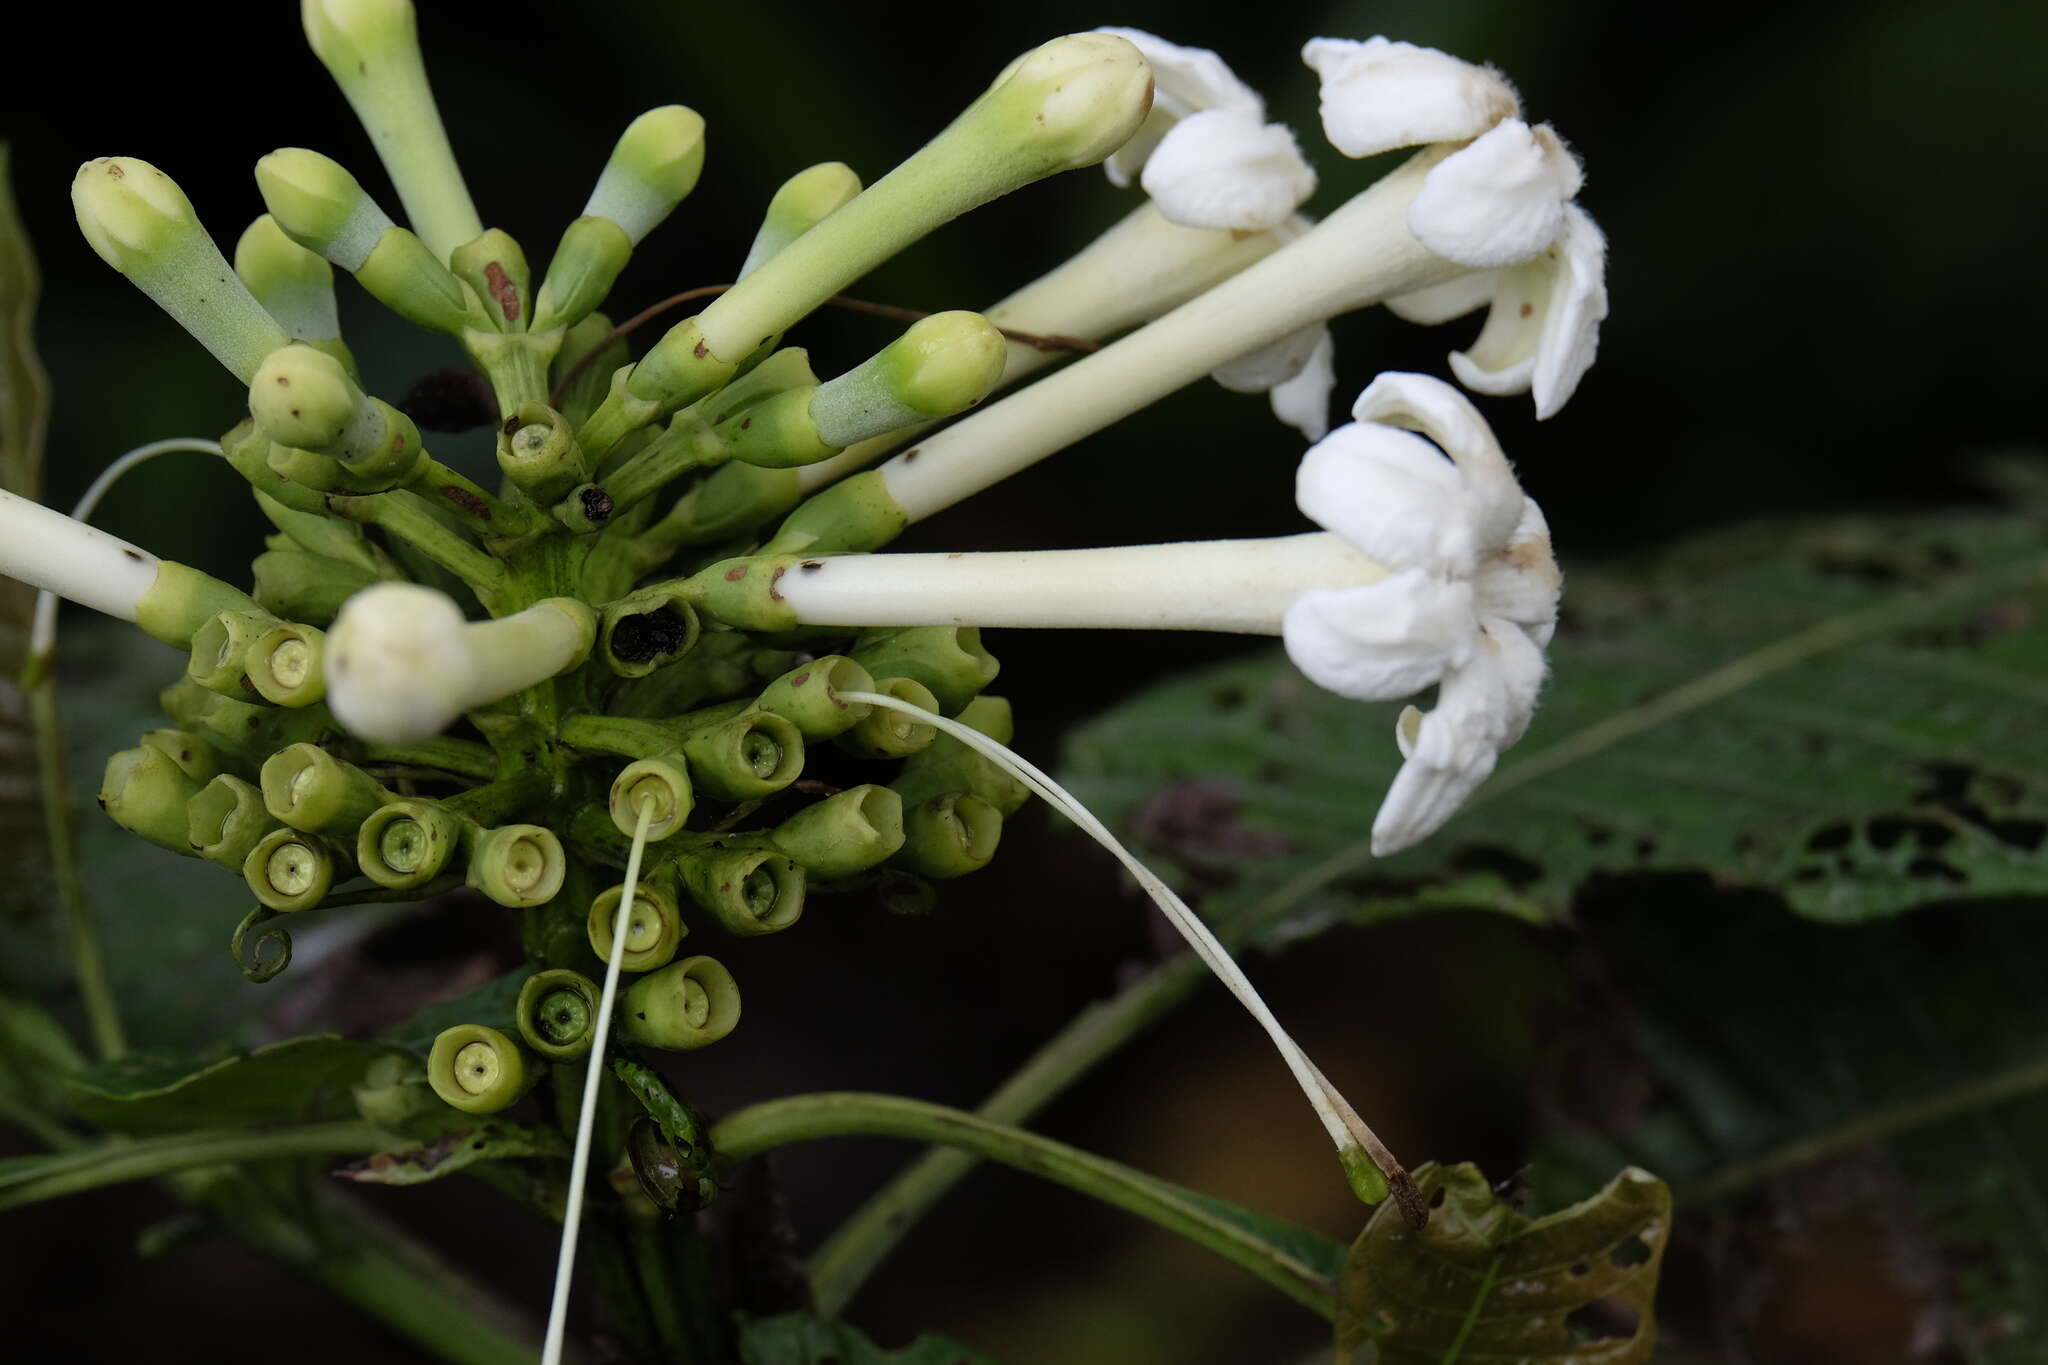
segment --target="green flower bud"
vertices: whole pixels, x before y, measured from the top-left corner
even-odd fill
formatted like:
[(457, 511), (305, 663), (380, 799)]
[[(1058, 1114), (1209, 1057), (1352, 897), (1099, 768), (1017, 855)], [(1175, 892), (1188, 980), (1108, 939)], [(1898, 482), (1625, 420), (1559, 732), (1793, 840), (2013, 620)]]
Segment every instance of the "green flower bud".
[(807, 409), (822, 442), (836, 450), (908, 427), (957, 414), (982, 401), (1000, 381), (1007, 356), (1007, 342), (995, 326), (976, 312), (955, 311), (933, 314), (914, 323), (904, 335), (862, 365), (820, 387)]
[(675, 209), (697, 184), (704, 158), (704, 120), (685, 106), (673, 105), (650, 110), (636, 118), (620, 137), (585, 207), (584, 215), (605, 218), (617, 224), (635, 246)]
[(998, 675), (1000, 663), (982, 646), (978, 627), (904, 627), (869, 630), (858, 636), (851, 654), (873, 673), (909, 677), (923, 684), (938, 700), (942, 715), (955, 715)]
[(893, 863), (926, 878), (941, 880), (962, 876), (986, 866), (994, 855), (1001, 834), (1002, 816), (993, 806), (968, 792), (940, 794), (906, 807), (904, 814), (905, 840)]
[(374, 573), (334, 559), (302, 551), (266, 551), (251, 563), (255, 602), (276, 617), (325, 625), (331, 622), (347, 599), (380, 580)]
[(321, 742), (339, 735), (339, 726), (321, 707), (285, 710), (241, 702), (203, 689), (189, 678), (184, 677), (158, 694), (159, 705), (185, 728), (201, 735), (208, 743), (256, 766), (279, 748), (297, 742)]
[(752, 539), (758, 528), (790, 512), (803, 498), (802, 480), (795, 469), (766, 468), (744, 463), (730, 463), (717, 469), (685, 491), (664, 518), (641, 537), (643, 543), (657, 551), (723, 543), (737, 539)]
[(187, 843), (202, 857), (235, 870), (241, 869), (255, 844), (280, 826), (265, 808), (261, 793), (254, 785), (228, 774), (217, 775), (187, 801)]
[(678, 878), (698, 906), (713, 915), (727, 931), (737, 935), (754, 936), (777, 932), (795, 924), (802, 914), (806, 881), (805, 870), (763, 841), (745, 836), (699, 836), (695, 845), (682, 852), (675, 860)]
[(531, 317), (532, 286), (530, 270), (522, 248), (510, 235), (498, 229), (490, 229), (455, 250), (449, 263), (454, 275), (467, 284), (481, 303), (481, 313), (495, 331), (524, 332)]
[(250, 385), (249, 407), (256, 424), (279, 446), (330, 455), (342, 462), (352, 474), (371, 479), (387, 489), (410, 481), (423, 470), (427, 456), (414, 423), (394, 407), (363, 394), (337, 359), (309, 346), (295, 343), (270, 354), (260, 366)]
[(249, 682), (263, 698), (277, 705), (296, 708), (316, 704), (326, 695), (323, 663), (324, 633), (310, 626), (283, 621), (270, 627), (249, 646), (243, 665)]
[(600, 610), (599, 655), (614, 674), (623, 677), (642, 677), (688, 653), (700, 638), (700, 624), (680, 584), (660, 584), (606, 604)]
[(573, 1060), (588, 1054), (594, 1041), (602, 995), (599, 986), (581, 973), (562, 968), (534, 973), (523, 983), (515, 1009), (515, 1019), (522, 1043), (542, 1056), (555, 1061)]
[[(681, 939), (687, 934), (672, 892), (663, 888), (659, 878), (644, 877), (636, 887), (634, 905), (627, 926), (623, 953), (619, 964), (622, 971), (640, 973), (660, 968), (674, 958)], [(591, 902), (585, 928), (591, 948), (601, 962), (609, 963), (624, 888), (622, 883), (605, 889)]]
[(1135, 47), (1126, 40), (1103, 33), (1079, 33), (1052, 40), (1014, 61), (999, 77), (994, 86), (962, 115), (958, 125), (971, 123), (995, 144), (1028, 148), (1042, 175), (1096, 164), (1129, 141), (1151, 112), (1153, 93), (1151, 69)]
[(290, 341), (284, 330), (231, 271), (216, 245), (201, 227), (186, 196), (170, 178), (145, 161), (125, 158), (100, 158), (81, 165), (72, 185), (72, 201), (80, 228), (97, 255), (125, 275), (209, 350), (237, 378), (246, 383), (266, 355)]
[(213, 778), (220, 770), (219, 756), (211, 746), (198, 736), (185, 730), (167, 728), (145, 732), (140, 739), (141, 745), (160, 751), (194, 782), (203, 783)]
[(323, 507), (302, 510), (286, 505), (260, 489), (252, 490), (259, 509), (291, 543), (277, 548), (295, 548), (341, 560), (363, 570), (380, 573), (388, 568), (389, 562), (367, 539), (362, 526), (327, 513)]
[(890, 543), (908, 524), (909, 518), (890, 492), (881, 470), (866, 470), (820, 491), (798, 506), (758, 553), (795, 555), (873, 550)]
[(360, 270), (388, 231), (396, 226), (349, 172), (330, 158), (305, 148), (282, 148), (259, 159), (255, 168), (256, 181), (270, 217), (291, 240), (353, 274)]
[(276, 752), (263, 764), (260, 776), (265, 805), (273, 816), (295, 829), (310, 833), (341, 833), (354, 831), (373, 810), (398, 799), (365, 773), (313, 744), (299, 743)]
[(146, 744), (116, 753), (107, 760), (98, 799), (101, 805), (119, 825), (157, 845), (188, 856), (195, 854), (187, 835), (187, 802), (200, 791), (201, 782), (193, 778), (162, 748)]
[[(839, 736), (836, 742), (840, 747), (860, 757), (876, 759), (902, 758), (917, 753), (929, 745), (937, 734), (936, 728), (893, 709), (870, 707), (870, 715)], [(929, 689), (913, 679), (901, 677), (882, 677), (876, 679), (873, 691), (909, 702), (934, 714), (939, 714), (939, 704)]]
[[(984, 800), (1006, 817), (1013, 814), (1027, 802), (1031, 793), (1026, 786), (976, 750), (949, 735), (940, 734), (926, 749), (910, 758), (892, 787), (909, 804), (950, 791), (968, 791)], [(982, 695), (967, 704), (955, 718), (1005, 745), (1011, 742), (1014, 730), (1009, 703), (1003, 699)]]
[(221, 438), (223, 456), (231, 466), (249, 482), (253, 489), (296, 512), (325, 518), (325, 500), (321, 493), (309, 487), (291, 481), (288, 474), (272, 467), (269, 457), (275, 445), (252, 419), (245, 419)]
[(450, 1106), (474, 1114), (497, 1113), (513, 1104), (538, 1082), (541, 1072), (517, 1042), (499, 1031), (479, 1025), (459, 1025), (439, 1033), (431, 1047), (427, 1068), (428, 1080), (435, 1093)]
[(466, 820), (436, 801), (416, 798), (397, 800), (371, 811), (361, 822), (356, 835), (356, 859), (362, 873), (380, 886), (396, 890), (415, 889), (434, 880), (457, 852), (470, 832)]
[(512, 824), (481, 831), (471, 841), (466, 882), (497, 903), (515, 909), (545, 904), (560, 891), (566, 871), (566, 859), (558, 837), (542, 826), (527, 824)]
[[(633, 241), (619, 225), (604, 217), (582, 216), (572, 222), (559, 242), (535, 301), (532, 329), (540, 332), (580, 320), (606, 298), (618, 276), (631, 259)], [(626, 364), (627, 357), (621, 355), (620, 364)]]
[(238, 240), (234, 255), (234, 269), (252, 294), (292, 340), (326, 344), (323, 349), (341, 344), (331, 265), (323, 257), (292, 240), (269, 214), (258, 217)]
[(636, 981), (626, 990), (621, 1025), (627, 1039), (636, 1043), (673, 1050), (694, 1050), (726, 1037), (739, 1021), (740, 997), (731, 974), (711, 957), (697, 956), (677, 961)]
[(784, 717), (794, 724), (806, 740), (831, 738), (844, 732), (867, 718), (873, 707), (843, 700), (840, 692), (873, 690), (875, 680), (858, 662), (845, 656), (825, 655), (795, 667), (773, 681), (754, 703), (761, 709)]
[(555, 502), (585, 480), (591, 471), (565, 417), (538, 401), (522, 403), (500, 428), (497, 440), (497, 460), (505, 476), (543, 506)]
[(623, 132), (599, 178), (581, 217), (571, 224), (557, 248), (537, 302), (533, 326), (536, 331), (576, 323), (603, 300), (637, 244), (681, 203), (698, 182), (703, 160), (703, 119), (684, 106), (668, 106), (643, 113)]
[(816, 802), (777, 826), (769, 836), (777, 848), (803, 867), (812, 876), (828, 879), (849, 876), (885, 862), (904, 845), (903, 802), (893, 790), (882, 786), (866, 785), (851, 788)]
[(861, 181), (855, 172), (843, 163), (832, 162), (811, 166), (785, 182), (773, 196), (737, 278), (742, 279), (861, 192)]
[(135, 623), (155, 639), (182, 649), (189, 649), (193, 634), (221, 611), (252, 611), (258, 604), (235, 587), (188, 566), (165, 560), (159, 562), (151, 585), (135, 602)]
[(609, 793), (608, 806), (611, 819), (620, 832), (630, 838), (638, 827), (640, 802), (651, 799), (654, 803), (646, 837), (651, 841), (662, 841), (682, 828), (695, 803), (687, 756), (678, 749), (638, 760), (628, 765), (614, 782)]
[(801, 775), (804, 758), (803, 738), (795, 725), (781, 716), (754, 708), (751, 702), (744, 701), (683, 716), (669, 726), (689, 764), (693, 787), (723, 801), (752, 800), (781, 790)]
[(335, 878), (337, 861), (330, 846), (316, 835), (282, 827), (268, 833), (255, 844), (243, 862), (242, 871), (249, 889), (263, 905), (282, 913), (311, 909), (323, 901)]
[(246, 698), (245, 659), (255, 640), (278, 623), (267, 611), (221, 611), (194, 631), (186, 670), (187, 676), (208, 689), (239, 700)]
[(389, 1132), (410, 1133), (423, 1128), (428, 1132), (438, 1132), (446, 1127), (447, 1111), (427, 1082), (424, 1069), (408, 1056), (388, 1055), (375, 1060), (365, 1072), (362, 1083), (349, 1088), (359, 1117)]
[(417, 39), (415, 14), (410, 0), (301, 0), (302, 21), (309, 44), (345, 95), (377, 149), (409, 218), (441, 260), (483, 230), (448, 142), (428, 83)]

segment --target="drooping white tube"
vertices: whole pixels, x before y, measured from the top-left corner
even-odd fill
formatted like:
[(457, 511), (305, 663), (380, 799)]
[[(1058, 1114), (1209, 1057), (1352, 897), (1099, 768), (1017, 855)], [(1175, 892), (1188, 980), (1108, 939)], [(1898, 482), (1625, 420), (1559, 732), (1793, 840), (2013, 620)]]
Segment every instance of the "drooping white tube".
[(156, 581), (160, 559), (110, 534), (28, 499), (0, 490), (0, 573), (124, 621), (135, 622), (138, 603)]
[(1388, 571), (1333, 533), (1311, 533), (1271, 539), (1231, 540), (1077, 550), (836, 556), (807, 561), (778, 580), (781, 597), (805, 624), (861, 626), (954, 626), (1190, 630), (1279, 636), (1287, 609), (1308, 589), (1352, 587), (1378, 582)]

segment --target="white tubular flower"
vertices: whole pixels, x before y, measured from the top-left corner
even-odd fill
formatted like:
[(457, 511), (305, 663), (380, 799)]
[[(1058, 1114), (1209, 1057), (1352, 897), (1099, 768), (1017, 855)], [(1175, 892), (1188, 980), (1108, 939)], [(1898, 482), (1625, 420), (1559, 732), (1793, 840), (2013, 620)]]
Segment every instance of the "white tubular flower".
[(1305, 591), (1287, 611), (1283, 634), (1290, 657), (1315, 683), (1359, 700), (1393, 700), (1436, 682), (1439, 701), (1430, 713), (1408, 708), (1396, 728), (1405, 761), (1374, 823), (1372, 848), (1381, 856), (1412, 846), (1442, 825), (1492, 771), (1500, 751), (1517, 741), (1528, 725), (1544, 675), (1544, 650), (1554, 630), (1560, 582), (1540, 509), (1522, 493), (1494, 436), (1474, 407), (1447, 384), (1423, 375), (1383, 374), (1361, 394), (1348, 424), (1310, 450), (1297, 473), (1297, 503), (1305, 513), (1390, 570), (1377, 583)]
[(1187, 227), (1262, 230), (1282, 224), (1314, 191), (1316, 179), (1286, 126), (1266, 123), (1263, 98), (1239, 79), (1213, 50), (1183, 47), (1136, 29), (1106, 28), (1099, 31), (1126, 39), (1138, 48), (1154, 72), (1153, 110), (1139, 133), (1105, 161), (1105, 170), (1114, 185), (1127, 186), (1135, 176), (1168, 219)]
[(416, 584), (384, 582), (357, 593), (345, 603), (326, 639), (327, 700), (335, 716), (355, 735), (377, 743), (411, 743), (438, 733), (465, 711), (496, 701), (577, 665), (586, 657), (595, 638), (595, 618), (588, 607), (570, 598), (549, 598), (513, 615), (485, 622), (467, 622), (456, 602), (436, 590)]
[(1388, 309), (1406, 320), (1426, 325), (1445, 322), (1491, 304), (1485, 325), (1469, 350), (1450, 353), (1449, 364), (1461, 383), (1473, 391), (1493, 395), (1533, 392), (1538, 417), (1545, 420), (1561, 410), (1596, 357), (1600, 324), (1609, 311), (1604, 275), (1605, 238), (1591, 218), (1575, 204), (1565, 205), (1562, 233), (1533, 261), (1496, 272), (1466, 276), (1445, 285), (1388, 300)]
[(1444, 258), (1475, 268), (1493, 268), (1531, 260), (1555, 238), (1562, 225), (1562, 208), (1581, 188), (1581, 170), (1549, 125), (1530, 126), (1519, 118), (1519, 97), (1499, 74), (1432, 50), (1376, 37), (1362, 43), (1333, 39), (1310, 40), (1302, 59), (1322, 77), (1321, 112), (1328, 140), (1347, 156), (1358, 157), (1429, 143), (1468, 143), (1435, 165), (1409, 209), (1409, 228), (1423, 245)]

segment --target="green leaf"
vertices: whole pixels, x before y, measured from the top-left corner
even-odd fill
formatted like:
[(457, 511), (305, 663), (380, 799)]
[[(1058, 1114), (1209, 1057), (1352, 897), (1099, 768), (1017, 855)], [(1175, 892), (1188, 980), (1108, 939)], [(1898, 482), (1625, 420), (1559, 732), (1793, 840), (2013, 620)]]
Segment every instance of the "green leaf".
[(1570, 1097), (1594, 1092), (1566, 1075), (1548, 1108), (1563, 1120), (1538, 1149), (1531, 1176), (1539, 1194), (1568, 1197), (1587, 1186), (1591, 1173), (1625, 1160), (1651, 1166), (1672, 1181), (1684, 1206), (1753, 1194), (1768, 1180), (1774, 1201), (1823, 1200), (1831, 1160), (1872, 1155), (1892, 1172), (1863, 1183), (1898, 1192), (1901, 1226), (1919, 1229), (1934, 1245), (1902, 1254), (1949, 1261), (1964, 1311), (1940, 1315), (1957, 1348), (1979, 1363), (2037, 1361), (2048, 1326), (2048, 1151), (2048, 997), (2041, 989), (2039, 964), (2048, 961), (2048, 900), (1934, 905), (1895, 919), (1848, 928), (1793, 922), (1768, 898), (1730, 896), (1589, 909), (1585, 916), (1587, 968), (1618, 991), (1610, 1006), (1573, 1033), (1599, 1039), (1600, 1094), (1643, 1096), (1633, 1103), (1595, 1105)]
[(928, 1334), (895, 1351), (876, 1346), (855, 1328), (841, 1322), (824, 1320), (802, 1312), (746, 1321), (741, 1327), (739, 1342), (741, 1365), (997, 1365), (993, 1357), (949, 1339)]
[(512, 1037), (517, 1038), (516, 1003), (521, 988), (533, 969), (521, 966), (459, 997), (422, 1009), (410, 1019), (380, 1036), (381, 1043), (425, 1055), (440, 1032), (460, 1024), (477, 1024), (492, 1028)]
[(64, 1080), (84, 1067), (85, 1061), (66, 1032), (47, 1012), (30, 1001), (0, 994), (0, 1102), (43, 1113), (60, 1112), (65, 1107)]
[(162, 1132), (195, 1127), (246, 1126), (353, 1114), (349, 1090), (379, 1058), (390, 1055), (392, 1049), (375, 1043), (352, 1042), (333, 1035), (313, 1035), (211, 1060), (137, 1053), (87, 1069), (67, 1083), (73, 1109), (82, 1118), (112, 1130), (131, 1133)]
[(1414, 1172), (1419, 1190), (1433, 1205), (1429, 1221), (1420, 1231), (1410, 1226), (1393, 1203), (1382, 1204), (1352, 1247), (1341, 1277), (1337, 1325), (1338, 1365), (1448, 1365), (1455, 1361), (1515, 1361), (1530, 1365), (1632, 1365), (1649, 1360), (1656, 1342), (1654, 1296), (1671, 1224), (1671, 1193), (1664, 1183), (1640, 1169), (1626, 1168), (1595, 1196), (1535, 1221), (1502, 1204), (1478, 1168), (1468, 1163), (1444, 1168), (1431, 1163)]
[(1290, 1258), (1332, 1285), (1336, 1283), (1345, 1261), (1346, 1249), (1343, 1243), (1326, 1235), (1274, 1216), (1263, 1214), (1228, 1201), (1164, 1181), (1155, 1181), (1158, 1185), (1217, 1219), (1236, 1225), (1280, 1257)]
[(541, 1157), (566, 1159), (571, 1153), (563, 1136), (556, 1131), (504, 1123), (492, 1123), (449, 1132), (431, 1141), (379, 1153), (334, 1169), (333, 1175), (359, 1183), (407, 1186), (430, 1182), (485, 1162)]
[(0, 487), (27, 498), (39, 498), (49, 402), (49, 387), (34, 344), (33, 329), (40, 284), (35, 256), (17, 209), (12, 189), (11, 148), (0, 140)]
[(1271, 896), (1288, 903), (1268, 941), (1285, 941), (1337, 923), (1453, 904), (1555, 918), (1593, 874), (1692, 869), (1728, 884), (1775, 888), (1802, 914), (1843, 922), (1895, 914), (1937, 896), (2026, 892), (2048, 876), (2048, 609), (2048, 499), (2032, 491), (2020, 511), (1748, 527), (1704, 538), (1646, 563), (1568, 574), (1564, 619), (1551, 650), (1552, 678), (1532, 729), (1463, 812), (1423, 846), (1374, 862), (1366, 845), (1372, 820), (1398, 765), (1393, 706), (1362, 706), (1311, 686), (1274, 652), (1159, 686), (1083, 727), (1067, 746), (1067, 775), (1101, 815), (1116, 818), (1220, 919)]

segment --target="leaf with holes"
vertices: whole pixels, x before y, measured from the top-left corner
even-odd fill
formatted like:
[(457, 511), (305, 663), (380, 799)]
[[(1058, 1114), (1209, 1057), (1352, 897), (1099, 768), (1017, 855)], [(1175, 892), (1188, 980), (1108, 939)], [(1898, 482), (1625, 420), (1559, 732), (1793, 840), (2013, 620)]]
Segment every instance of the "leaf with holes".
[(1844, 922), (1894, 914), (1936, 896), (2022, 892), (2048, 881), (2048, 543), (2048, 490), (2007, 474), (2013, 510), (1741, 528), (1684, 545), (1646, 564), (1570, 573), (1548, 689), (1531, 731), (1458, 817), (1424, 845), (1376, 862), (1368, 853), (1369, 827), (1398, 765), (1393, 706), (1363, 706), (1308, 685), (1278, 652), (1236, 662), (1155, 688), (1081, 728), (1067, 746), (1067, 776), (1100, 813), (1117, 819), (1221, 920), (1280, 892), (1288, 913), (1268, 929), (1269, 941), (1298, 937), (1334, 923), (1453, 904), (1556, 917), (1590, 876), (1644, 870), (1700, 870), (1721, 882), (1777, 889), (1804, 915)]
[(1671, 1224), (1671, 1195), (1664, 1183), (1640, 1169), (1626, 1168), (1595, 1196), (1534, 1221), (1502, 1203), (1475, 1165), (1441, 1167), (1431, 1163), (1414, 1172), (1419, 1191), (1431, 1204), (1429, 1223), (1418, 1231), (1391, 1202), (1380, 1206), (1350, 1251), (1341, 1280), (1337, 1321), (1338, 1365), (1436, 1365), (1461, 1360), (1509, 1360), (1534, 1365), (1629, 1365), (1650, 1360), (1656, 1341), (1654, 1302), (1661, 1263)]
[(375, 1154), (336, 1168), (331, 1174), (358, 1183), (406, 1186), (428, 1183), (486, 1162), (536, 1158), (567, 1158), (570, 1154), (567, 1142), (558, 1131), (507, 1123), (494, 1123), (451, 1131), (430, 1141)]
[[(1624, 1161), (1654, 1167), (1677, 1187), (1682, 1235), (1705, 1231), (1709, 1215), (1736, 1218), (1757, 1207), (1755, 1235), (1776, 1246), (1794, 1228), (1854, 1216), (1861, 1236), (1884, 1239), (1883, 1266), (1929, 1267), (1912, 1297), (1925, 1303), (1914, 1337), (1940, 1340), (1981, 1365), (2038, 1361), (2048, 1328), (2048, 1034), (2048, 900), (1936, 904), (1881, 922), (1849, 927), (1793, 922), (1770, 897), (1623, 892), (1583, 909), (1581, 1006), (1546, 1068), (1538, 1109), (1552, 1118), (1530, 1174), (1539, 1196), (1569, 1199)], [(1713, 1257), (1717, 1276), (1754, 1277), (1773, 1256)], [(1889, 1279), (1847, 1291), (1894, 1301), (1910, 1295)], [(1756, 1303), (1763, 1296), (1728, 1282), (1712, 1297), (1716, 1303)], [(1716, 1328), (1740, 1334), (1741, 1322), (1719, 1321)]]

